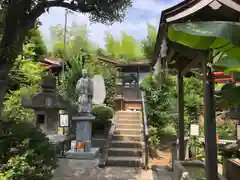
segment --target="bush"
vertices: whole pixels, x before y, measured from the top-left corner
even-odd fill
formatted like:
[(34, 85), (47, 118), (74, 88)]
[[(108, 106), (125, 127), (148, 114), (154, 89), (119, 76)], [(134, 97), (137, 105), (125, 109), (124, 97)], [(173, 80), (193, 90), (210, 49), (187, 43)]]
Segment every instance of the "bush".
[(218, 134), (220, 139), (235, 140), (236, 138), (236, 121), (232, 119), (223, 118), (219, 118), (217, 117), (216, 124), (216, 128), (217, 134)]
[(44, 72), (45, 68), (41, 66), (39, 62), (34, 61), (35, 52), (34, 54), (35, 47), (33, 43), (24, 45), (22, 54), (18, 56), (12, 69), (9, 74), (10, 84), (8, 91), (8, 93), (5, 97), (4, 102), (4, 107), (2, 115), (3, 115), (5, 119), (13, 119), (19, 121), (25, 121), (27, 120), (32, 121), (34, 117), (34, 113), (33, 110), (22, 107), (21, 102), (21, 97), (29, 98), (33, 95), (36, 94), (39, 89), (40, 81)]
[(174, 98), (176, 92), (175, 89), (176, 88), (174, 80), (172, 77), (168, 77), (166, 81), (163, 85), (161, 89), (159, 87), (157, 83), (152, 77), (151, 73), (147, 78), (145, 78), (141, 85), (141, 89), (146, 92), (145, 93), (146, 107), (146, 111), (149, 121), (150, 125), (158, 128), (158, 131), (160, 131), (168, 124), (173, 122), (174, 116), (173, 112), (174, 112), (176, 102), (175, 97)]
[(201, 112), (202, 105), (203, 99), (203, 86), (202, 81), (195, 77), (191, 77), (187, 78), (184, 78), (184, 112), (185, 118), (184, 116), (185, 130), (184, 128), (185, 134), (189, 134), (190, 130), (190, 125), (193, 124), (198, 124)]
[(150, 153), (149, 151), (150, 157), (156, 157), (156, 150), (159, 148), (160, 144), (160, 136), (158, 130), (159, 129), (152, 126), (149, 126), (149, 137), (148, 141), (149, 147)]
[[(13, 119), (16, 121), (33, 121), (35, 115), (33, 110), (28, 108), (24, 108), (21, 103), (21, 97), (30, 98), (30, 96), (37, 92), (38, 88), (39, 87), (32, 87), (28, 89), (24, 88), (22, 88), (18, 90), (12, 91), (6, 95), (4, 103), (4, 110), (2, 114), (3, 118), (6, 119)], [(14, 108), (14, 112), (13, 110)]]
[(71, 64), (71, 68), (64, 72), (64, 77), (65, 77), (62, 83), (58, 86), (58, 90), (61, 95), (69, 99), (69, 101), (73, 104), (77, 101), (78, 97), (78, 94), (75, 93), (77, 81), (81, 78), (82, 74), (82, 56), (80, 55), (74, 55), (70, 57), (69, 62)]
[(49, 142), (48, 138), (46, 138), (45, 134), (41, 132), (41, 130), (34, 127), (33, 125), (27, 122), (7, 121), (9, 122), (1, 121), (4, 135), (0, 138), (0, 180), (18, 180), (22, 179), (27, 180), (49, 180), (52, 178), (52, 174), (53, 170), (57, 167), (57, 162), (55, 150), (55, 146)]
[(168, 124), (164, 129), (163, 127), (163, 132), (161, 134), (164, 136), (175, 136), (176, 134), (176, 130), (173, 124)]
[(104, 105), (97, 105), (93, 107), (92, 112), (92, 116), (93, 114), (96, 118), (96, 120), (102, 121), (106, 121), (111, 119), (112, 117), (113, 119), (114, 112), (112, 108)]

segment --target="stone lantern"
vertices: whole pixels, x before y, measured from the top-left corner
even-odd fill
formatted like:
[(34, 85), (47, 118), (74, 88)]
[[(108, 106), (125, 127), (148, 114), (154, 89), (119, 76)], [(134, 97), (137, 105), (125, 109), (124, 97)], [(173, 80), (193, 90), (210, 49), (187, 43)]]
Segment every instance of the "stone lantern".
[(60, 116), (59, 114), (59, 110), (68, 110), (69, 106), (69, 102), (63, 99), (63, 97), (56, 92), (56, 79), (52, 74), (50, 71), (41, 81), (40, 88), (39, 92), (36, 94), (30, 99), (22, 98), (22, 104), (24, 107), (33, 109), (36, 115), (36, 126), (39, 126), (42, 130), (44, 132), (51, 138), (53, 136), (58, 134), (59, 120)]

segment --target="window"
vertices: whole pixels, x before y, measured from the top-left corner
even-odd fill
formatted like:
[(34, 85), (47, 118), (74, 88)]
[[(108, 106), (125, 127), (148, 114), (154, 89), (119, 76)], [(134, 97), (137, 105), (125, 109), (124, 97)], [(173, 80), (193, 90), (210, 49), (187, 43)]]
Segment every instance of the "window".
[(37, 124), (44, 124), (45, 120), (45, 115), (41, 114), (38, 114), (37, 117)]
[(138, 83), (138, 78), (137, 73), (132, 72), (130, 73), (123, 73), (123, 76), (122, 77), (124, 86), (135, 85)]

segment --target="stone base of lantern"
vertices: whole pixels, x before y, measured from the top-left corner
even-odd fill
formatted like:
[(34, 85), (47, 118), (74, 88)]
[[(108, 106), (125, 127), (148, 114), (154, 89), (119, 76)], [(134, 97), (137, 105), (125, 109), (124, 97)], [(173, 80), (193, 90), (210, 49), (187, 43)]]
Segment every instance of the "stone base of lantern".
[(70, 150), (65, 153), (65, 157), (69, 159), (80, 159), (91, 160), (93, 159), (99, 154), (100, 150), (99, 148), (91, 148), (89, 152), (78, 152), (71, 150)]

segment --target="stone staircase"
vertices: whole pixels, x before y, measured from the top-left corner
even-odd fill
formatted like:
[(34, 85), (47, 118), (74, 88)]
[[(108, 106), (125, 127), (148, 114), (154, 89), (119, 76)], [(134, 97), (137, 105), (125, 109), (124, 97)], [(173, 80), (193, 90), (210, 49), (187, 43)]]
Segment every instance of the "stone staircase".
[(122, 111), (116, 113), (116, 129), (113, 136), (112, 140), (110, 144), (110, 147), (106, 164), (108, 166), (121, 166), (136, 167), (140, 167), (142, 164), (143, 145), (142, 141), (143, 141), (142, 127), (141, 116), (140, 112), (129, 111)]

